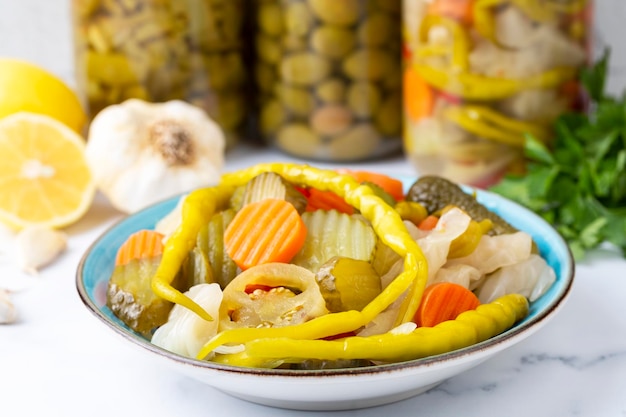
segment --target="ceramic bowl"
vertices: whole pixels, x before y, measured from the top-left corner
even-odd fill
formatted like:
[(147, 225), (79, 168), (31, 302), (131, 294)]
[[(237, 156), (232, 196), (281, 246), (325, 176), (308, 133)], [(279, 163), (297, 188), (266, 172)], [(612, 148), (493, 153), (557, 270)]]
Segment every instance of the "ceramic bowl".
[(159, 348), (132, 331), (116, 318), (105, 304), (105, 292), (117, 249), (130, 234), (140, 229), (154, 227), (155, 223), (173, 209), (179, 198), (174, 198), (152, 206), (128, 217), (113, 226), (95, 241), (84, 255), (78, 267), (76, 283), (78, 292), (87, 309), (97, 317), (108, 328), (145, 351), (146, 359), (154, 359), (220, 391), (251, 402), (277, 407), (306, 410), (339, 410), (363, 408), (394, 402), (420, 394), (449, 378), (478, 365), (500, 352), (526, 339), (544, 326), (560, 311), (570, 292), (574, 275), (574, 263), (570, 250), (559, 234), (546, 222), (530, 211), (495, 194), (475, 189), (479, 201), (518, 228), (532, 234), (542, 255), (555, 270), (557, 279), (548, 292), (531, 304), (529, 316), (509, 330), (484, 342), (448, 353), (400, 363), (352, 369), (300, 371), (277, 369), (262, 370), (233, 367), (183, 357)]

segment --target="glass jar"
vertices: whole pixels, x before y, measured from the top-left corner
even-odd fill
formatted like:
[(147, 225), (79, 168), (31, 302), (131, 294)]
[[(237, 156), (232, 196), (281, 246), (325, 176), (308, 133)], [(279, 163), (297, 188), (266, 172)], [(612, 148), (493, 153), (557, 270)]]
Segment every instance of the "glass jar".
[(259, 110), (258, 126), (264, 140), (291, 155), (308, 159), (328, 161), (355, 161), (378, 157), (401, 151), (402, 108), (401, 97), (401, 0), (256, 0), (255, 69)]
[(227, 144), (230, 148), (242, 134), (248, 113), (247, 78), (244, 44), (245, 0), (207, 0), (189, 1), (167, 0), (71, 0), (74, 20), (75, 60), (78, 84), (85, 96), (89, 113), (92, 117), (105, 107), (133, 97), (153, 102), (162, 102), (175, 99), (185, 100), (202, 108), (222, 126), (227, 138)]
[(421, 175), (436, 174), (458, 182), (485, 187), (497, 182), (507, 172), (520, 171), (525, 167), (523, 149), (526, 133), (549, 144), (552, 136), (551, 127), (557, 116), (580, 105), (580, 96), (576, 79), (577, 73), (589, 60), (591, 0), (404, 0), (403, 30), (404, 56), (404, 151)]

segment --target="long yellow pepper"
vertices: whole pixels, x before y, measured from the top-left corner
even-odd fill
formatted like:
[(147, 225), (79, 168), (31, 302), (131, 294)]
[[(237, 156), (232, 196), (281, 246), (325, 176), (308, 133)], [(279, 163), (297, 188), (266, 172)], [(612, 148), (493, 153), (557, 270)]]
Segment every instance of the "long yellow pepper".
[(194, 312), (204, 319), (210, 321), (214, 320), (205, 310), (190, 298), (176, 289), (171, 285), (188, 255), (195, 245), (198, 232), (210, 219), (215, 212), (225, 206), (233, 192), (233, 188), (226, 185), (221, 185), (216, 187), (197, 190), (189, 194), (184, 200), (182, 210), (182, 221), (180, 226), (166, 242), (161, 262), (151, 282), (152, 291), (161, 298), (183, 306)]
[(443, 353), (469, 346), (481, 342), (505, 331), (528, 314), (529, 306), (526, 298), (517, 294), (509, 294), (490, 303), (479, 306), (476, 310), (467, 311), (461, 314), (454, 320), (447, 321), (432, 327), (420, 327), (409, 333), (399, 333), (389, 332), (382, 334), (364, 337), (356, 336), (334, 341), (318, 340), (296, 340), (289, 338), (268, 338), (255, 340), (245, 343), (243, 352), (216, 356), (214, 361), (225, 364), (250, 367), (275, 367), (287, 362), (298, 362), (311, 358), (323, 360), (356, 359), (366, 359), (374, 361), (393, 362), (412, 360)]

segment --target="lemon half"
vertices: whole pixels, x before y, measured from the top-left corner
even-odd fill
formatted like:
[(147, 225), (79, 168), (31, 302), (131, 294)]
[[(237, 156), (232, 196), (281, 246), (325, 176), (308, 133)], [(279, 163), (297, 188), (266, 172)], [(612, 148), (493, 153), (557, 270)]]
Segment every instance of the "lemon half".
[(64, 124), (49, 116), (25, 112), (20, 112), (0, 119), (0, 221), (16, 229), (37, 225), (55, 228), (63, 227), (75, 222), (85, 214), (91, 205), (95, 192), (95, 183), (84, 155), (85, 143), (82, 137)]

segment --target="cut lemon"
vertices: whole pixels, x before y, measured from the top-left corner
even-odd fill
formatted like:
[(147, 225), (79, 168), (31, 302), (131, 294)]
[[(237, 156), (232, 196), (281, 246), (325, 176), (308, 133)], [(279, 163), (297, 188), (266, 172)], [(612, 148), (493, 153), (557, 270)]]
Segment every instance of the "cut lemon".
[(84, 156), (85, 143), (82, 137), (62, 123), (46, 115), (23, 112), (19, 112), (0, 120), (0, 221), (16, 229), (37, 225), (55, 228), (66, 226), (80, 219), (89, 208), (94, 198), (95, 186), (89, 167)]
[(0, 58), (0, 118), (22, 111), (48, 115), (64, 123), (71, 128), (80, 133), (87, 121), (87, 117), (78, 97), (62, 80), (51, 73), (36, 65), (28, 62), (9, 58)]

